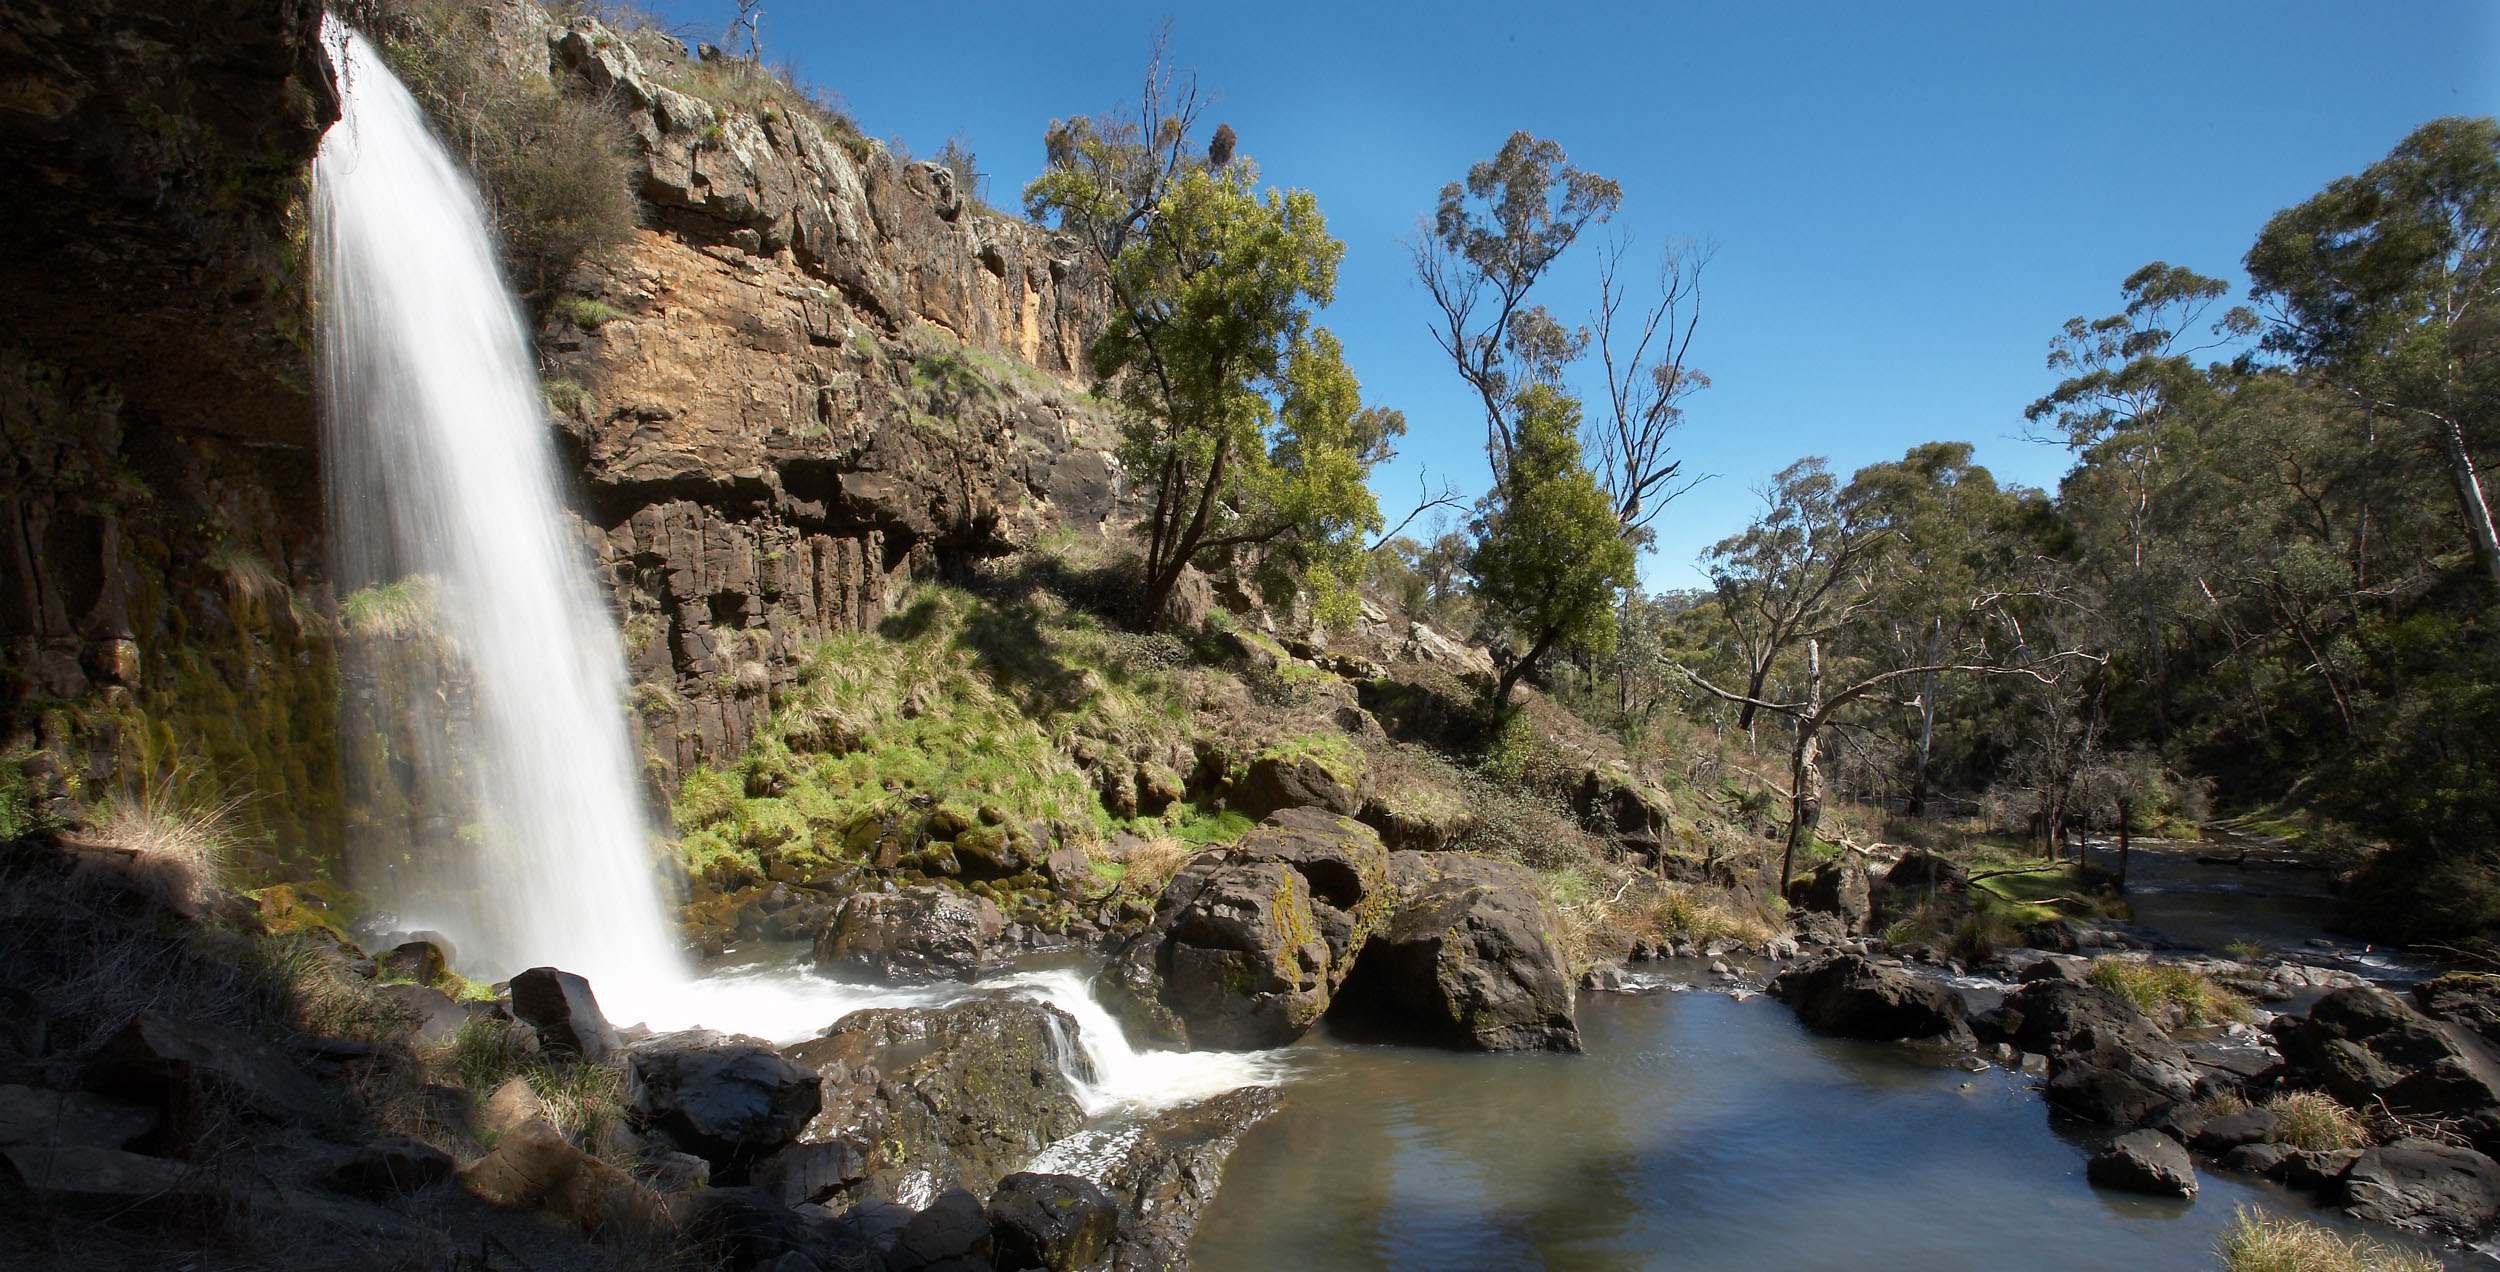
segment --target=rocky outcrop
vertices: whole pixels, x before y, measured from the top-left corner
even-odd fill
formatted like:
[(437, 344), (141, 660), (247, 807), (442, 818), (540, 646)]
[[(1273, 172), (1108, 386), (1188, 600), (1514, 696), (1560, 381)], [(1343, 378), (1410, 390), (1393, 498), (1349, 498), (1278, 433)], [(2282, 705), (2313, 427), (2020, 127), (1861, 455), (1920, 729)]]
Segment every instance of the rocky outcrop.
[(2500, 1065), (2481, 1036), (2460, 1024), (2430, 1020), (2389, 992), (2374, 988), (2348, 988), (2326, 995), (2307, 1016), (2279, 1019), (2273, 1033), (2287, 1061), (2313, 1075), (2318, 1084), (2348, 1105), (2367, 1108), (2379, 1103), (2398, 1115), (2437, 1119), (2485, 1151), (2500, 1151)]
[(1972, 1028), (1981, 1042), (2000, 1043), (2047, 1058), (2049, 1078), (2045, 1094), (2052, 1107), (2087, 1121), (2131, 1130), (2167, 1107), (2192, 1100), (2197, 1093), (2198, 1075), (2187, 1055), (2156, 1028), (2131, 1001), (2101, 987), (2061, 980), (2044, 980), (2023, 985), (1996, 1008), (1973, 1019)]
[(734, 1179), (750, 1165), (790, 1143), (818, 1112), (822, 1104), (818, 1073), (782, 1057), (761, 1041), (698, 1030), (657, 1036), (634, 1044), (625, 1054), (626, 1098), (639, 1123)]
[(2348, 1213), (2358, 1219), (2416, 1231), (2473, 1237), (2489, 1229), (2500, 1214), (2500, 1165), (2480, 1152), (2420, 1139), (2407, 1139), (2363, 1150), (2341, 1177), (2341, 1199)]
[(1085, 1119), (1069, 1074), (1084, 1072), (1083, 1054), (1075, 1045), (1076, 1022), (1054, 1007), (1018, 999), (978, 999), (941, 1008), (873, 1009), (847, 1015), (819, 1038), (785, 1049), (782, 1056), (819, 1074), (823, 1105), (800, 1133), (806, 1144), (841, 1143), (857, 1154), (857, 1164), (834, 1172), (856, 1174), (823, 1193), (839, 1199), (925, 1197), (934, 1189), (958, 1185), (986, 1196), (1003, 1175), (1020, 1168), (1047, 1145), (1077, 1130)]
[(1796, 885), (1792, 904), (1803, 910), (1831, 915), (1838, 919), (1846, 936), (1868, 932), (1874, 918), (1871, 876), (1861, 856), (1855, 853), (1844, 853), (1842, 857), (1819, 865), (1807, 878)]
[(1815, 1032), (1843, 1037), (1881, 1041), (1951, 1035), (1963, 1031), (1966, 1007), (1959, 993), (1897, 969), (1878, 966), (1861, 955), (1832, 952), (1785, 970), (1769, 984), (1768, 995), (1795, 1008), (1800, 1020)]
[(1400, 852), (1390, 856), (1389, 879), (1394, 898), (1391, 918), (1363, 949), (1337, 1010), (1369, 1027), (1441, 1045), (1481, 1051), (1580, 1050), (1572, 985), (1555, 935), (1555, 919), (1539, 898), (1530, 872), (1517, 864), (1469, 854)]
[(1114, 955), (1102, 981), (1108, 1003), (1146, 1037), (1201, 1048), (1259, 1048), (1289, 1043), (1318, 1021), (1389, 909), (1388, 854), (1372, 830), (1358, 822), (1313, 808), (1278, 811), (1231, 848), (1198, 854), (1165, 887), (1150, 926)]
[(991, 947), (1004, 929), (1004, 919), (991, 901), (956, 889), (930, 886), (890, 892), (858, 892), (846, 898), (830, 923), (816, 936), (815, 961), (826, 969), (888, 982), (910, 982), (949, 979), (972, 980), (992, 963)]
[(1253, 818), (1263, 818), (1282, 809), (1312, 808), (1349, 817), (1362, 809), (1362, 799), (1353, 782), (1318, 757), (1306, 754), (1262, 755), (1250, 762), (1243, 777), (1234, 784), (1229, 800), (1233, 808)]

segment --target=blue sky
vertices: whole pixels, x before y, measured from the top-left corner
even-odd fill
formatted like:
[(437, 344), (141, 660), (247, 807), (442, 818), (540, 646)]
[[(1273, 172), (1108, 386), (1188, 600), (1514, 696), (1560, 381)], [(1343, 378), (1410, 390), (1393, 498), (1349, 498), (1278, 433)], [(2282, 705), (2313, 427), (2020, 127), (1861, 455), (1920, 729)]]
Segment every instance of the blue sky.
[[(871, 135), (898, 137), (924, 158), (962, 134), (1006, 207), (1038, 169), (1047, 122), (1133, 100), (1152, 30), (1169, 15), (1174, 57), (1214, 99), (1206, 123), (1230, 122), (1270, 183), (1312, 189), (1347, 250), (1328, 324), (1343, 339), (1368, 401), (1405, 410), (1411, 429), (1400, 459), (1374, 481), (1393, 521), (1412, 501), (1418, 464), (1474, 493), (1485, 483), (1480, 413), (1427, 334), (1428, 306), (1402, 246), (1441, 186), (1522, 127), (1561, 142), (1577, 165), (1620, 180), (1635, 253), (1680, 237), (1716, 242), (1693, 361), (1713, 377), (1676, 442), (1688, 473), (1711, 477), (1666, 510), (1642, 574), (1652, 589), (1700, 585), (1696, 554), (1750, 520), (1766, 477), (1802, 455), (1826, 455), (1841, 474), (1928, 440), (1966, 440), (2001, 478), (2050, 487), (2066, 465), (2063, 450), (2022, 440), (2022, 407), (2050, 387), (2045, 344), (2067, 317), (2115, 310), (2120, 279), (2155, 258), (2228, 277), (2267, 216), (2376, 159), (2428, 118), (2500, 112), (2500, 5), (2487, 0), (2408, 0), (2386, 4), (2260, 3), (1587, 5), (1285, 3), (1193, 9), (1165, 4), (768, 4), (762, 21), (766, 57), (841, 95)], [(1585, 246), (1559, 263), (1538, 297), (1560, 315), (1583, 315), (1595, 297), (1594, 255)], [(661, 9), (690, 39), (714, 38), (734, 6), (714, 0), (672, 0)]]

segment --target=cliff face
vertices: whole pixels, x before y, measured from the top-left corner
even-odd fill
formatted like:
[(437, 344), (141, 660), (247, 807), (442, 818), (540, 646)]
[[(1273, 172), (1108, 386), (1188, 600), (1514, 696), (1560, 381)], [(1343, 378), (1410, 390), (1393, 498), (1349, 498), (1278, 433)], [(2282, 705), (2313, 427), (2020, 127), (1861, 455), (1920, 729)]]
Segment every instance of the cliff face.
[[(573, 468), (585, 542), (621, 619), (657, 778), (741, 752), (808, 643), (878, 622), (905, 586), (1066, 529), (1091, 534), (1118, 520), (1122, 489), (1106, 412), (1082, 391), (1084, 350), (1101, 319), (1099, 288), (1068, 241), (978, 206), (936, 165), (904, 165), (790, 100), (693, 96), (682, 47), (502, 0), (466, 13), (511, 73), (602, 100), (624, 120), (644, 214), (629, 244), (575, 274), (540, 333), (552, 425)], [(335, 606), (324, 564), (318, 445), (303, 278), (307, 164), (336, 108), (313, 5), (294, 0), (213, 0), (171, 16), (137, 3), (15, 4), (0, 20), (0, 162), (14, 229), (0, 239), (0, 636), (0, 740), (66, 795), (189, 765), (253, 793), (278, 847), (332, 859), (344, 822), (335, 730)]]
[(797, 104), (721, 105), (664, 86), (674, 46), (626, 39), (588, 20), (530, 30), (524, 9), (517, 64), (605, 96), (625, 114), (648, 222), (624, 251), (573, 279), (582, 302), (558, 305), (540, 340), (585, 486), (583, 507), (639, 682), (647, 744), (667, 773), (740, 753), (807, 644), (877, 622), (903, 587), (1062, 529), (1099, 533), (1121, 494), (1106, 414), (1081, 392), (1084, 351), (1101, 320), (1100, 290), (1069, 240), (976, 206), (939, 165), (895, 165), (879, 145), (831, 135)]

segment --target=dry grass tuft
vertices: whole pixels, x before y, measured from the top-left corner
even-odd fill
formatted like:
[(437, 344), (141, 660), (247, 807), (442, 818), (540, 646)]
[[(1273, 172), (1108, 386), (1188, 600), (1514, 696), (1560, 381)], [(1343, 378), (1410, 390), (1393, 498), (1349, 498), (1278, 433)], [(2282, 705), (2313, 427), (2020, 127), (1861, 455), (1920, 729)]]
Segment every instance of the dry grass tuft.
[(233, 847), (235, 818), (245, 801), (235, 796), (208, 801), (188, 800), (176, 794), (175, 782), (149, 784), (139, 792), (114, 795), (96, 831), (104, 842), (134, 856), (142, 868), (134, 876), (155, 890), (164, 903), (190, 913), (220, 885)]
[(2425, 1254), (2385, 1245), (2363, 1238), (2347, 1238), (2316, 1224), (2242, 1208), (2223, 1235), (2217, 1247), (2227, 1272), (2439, 1272), (2441, 1262)]
[(1151, 904), (1176, 874), (1202, 847), (1176, 837), (1158, 837), (1131, 849), (1126, 862), (1126, 872), (1121, 881), (1120, 892)]
[(2265, 1107), (2280, 1119), (2277, 1134), (2278, 1141), (2300, 1149), (2315, 1151), (2366, 1147), (2373, 1140), (2361, 1116), (2324, 1093), (2292, 1090), (2271, 1098)]

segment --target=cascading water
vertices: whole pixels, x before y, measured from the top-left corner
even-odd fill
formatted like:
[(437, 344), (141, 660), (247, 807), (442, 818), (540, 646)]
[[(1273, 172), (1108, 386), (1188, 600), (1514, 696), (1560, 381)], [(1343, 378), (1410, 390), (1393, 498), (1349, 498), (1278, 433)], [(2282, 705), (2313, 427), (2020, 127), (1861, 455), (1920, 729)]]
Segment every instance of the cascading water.
[(934, 1005), (999, 988), (1055, 1003), (1077, 1020), (1083, 1102), (1093, 1114), (1157, 1107), (1278, 1076), (1274, 1055), (1136, 1051), (1073, 971), (1028, 973), (981, 985), (898, 990), (839, 984), (803, 966), (745, 967), (690, 981), (656, 891), (626, 725), (624, 668), (617, 634), (592, 588), (582, 543), (570, 540), (527, 334), (498, 274), (481, 204), (471, 184), (428, 132), (421, 110), (364, 39), (329, 16), (323, 25), (343, 108), (315, 158), (315, 246), (321, 289), (319, 353), (325, 404), (325, 477), (340, 577), (363, 601), (340, 606), (364, 665), (352, 676), (346, 733), (392, 805), (359, 810), (373, 838), (359, 882), (411, 924), (445, 930), (467, 969), (500, 974), (547, 963), (587, 976), (611, 1018), (671, 1028), (700, 1024), (792, 1043), (861, 1008)]
[(464, 965), (503, 974), (539, 963), (585, 974), (625, 1020), (647, 995), (675, 988), (686, 979), (658, 898), (626, 724), (624, 671), (618, 635), (590, 584), (588, 563), (556, 496), (557, 473), (527, 333), (501, 281), (477, 192), (428, 131), (421, 110), (367, 42), (332, 16), (323, 21), (343, 108), (314, 161), (314, 239), (320, 279), (319, 361), (325, 404), (325, 480), (342, 584), (430, 607), (431, 649), (456, 670), (435, 683), (388, 693), (399, 719), (360, 724), (381, 731), (412, 806), (461, 809), (466, 826), (440, 816), (380, 855), (390, 863), (359, 880), (409, 919), (451, 934)]

